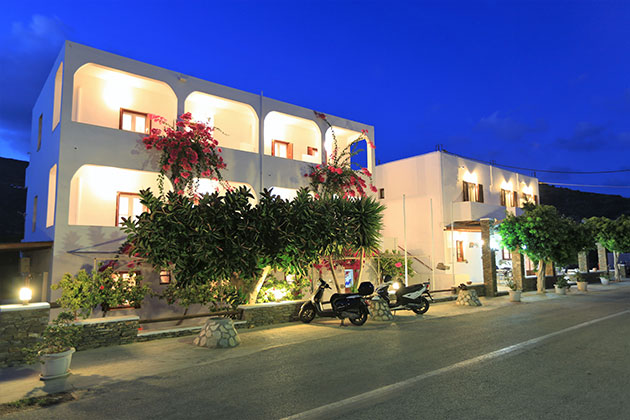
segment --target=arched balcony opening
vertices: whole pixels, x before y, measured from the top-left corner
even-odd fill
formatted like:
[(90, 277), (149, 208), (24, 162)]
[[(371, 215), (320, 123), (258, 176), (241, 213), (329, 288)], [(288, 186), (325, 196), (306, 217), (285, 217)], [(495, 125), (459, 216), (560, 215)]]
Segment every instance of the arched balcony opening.
[[(80, 167), (72, 178), (70, 188), (69, 215), (68, 225), (101, 226), (119, 226), (123, 217), (127, 218), (139, 215), (143, 211), (143, 207), (140, 203), (139, 190), (150, 188), (156, 195), (158, 191), (157, 177), (159, 173), (88, 164)], [(166, 191), (172, 190), (172, 183), (165, 177), (164, 186)]]
[(313, 163), (320, 163), (322, 159), (321, 156), (321, 131), (314, 121), (274, 111), (266, 115), (264, 122), (264, 154), (284, 158), (298, 160)]
[[(331, 160), (331, 156), (334, 150), (334, 138), (338, 139), (337, 140), (338, 153), (341, 153), (347, 146), (351, 144), (360, 137), (361, 137), (362, 133), (336, 126), (331, 127), (333, 128), (328, 128), (325, 134), (325, 140), (324, 145), (326, 153), (327, 159)], [(371, 163), (372, 159), (369, 157), (372, 155), (370, 146), (366, 140), (361, 140), (351, 145), (351, 152), (357, 152), (351, 161), (353, 169), (363, 168), (364, 167), (372, 171)]]
[(72, 121), (111, 128), (143, 133), (148, 133), (153, 127), (162, 128), (150, 119), (150, 114), (158, 115), (163, 117), (172, 124), (177, 118), (177, 98), (170, 86), (163, 82), (95, 64), (89, 63), (84, 65), (75, 72), (74, 77)]
[(258, 153), (259, 119), (254, 109), (250, 105), (232, 100), (200, 92), (193, 92), (185, 99), (185, 111), (191, 113), (194, 120), (206, 123), (217, 128), (213, 134), (220, 147)]

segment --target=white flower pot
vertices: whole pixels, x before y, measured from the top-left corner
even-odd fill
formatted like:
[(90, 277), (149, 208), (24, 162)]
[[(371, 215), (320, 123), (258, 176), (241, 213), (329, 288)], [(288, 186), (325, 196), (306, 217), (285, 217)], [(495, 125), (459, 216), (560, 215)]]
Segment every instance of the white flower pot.
[(609, 280), (608, 278), (600, 277), (601, 284), (603, 285), (607, 285), (609, 284)]
[(512, 302), (520, 302), (521, 300), (521, 291), (519, 290), (509, 290), (509, 300)]
[(582, 282), (578, 281), (577, 284), (578, 291), (586, 292), (587, 290), (587, 286), (588, 282)]
[(69, 369), (73, 353), (76, 351), (73, 347), (68, 350), (60, 353), (45, 354), (43, 353), (39, 355), (41, 363), (41, 373), (40, 380), (47, 380), (60, 378), (68, 376), (70, 373)]
[(559, 287), (556, 285), (554, 285), (555, 289), (555, 293), (558, 294), (562, 295), (566, 295), (567, 288), (565, 287)]

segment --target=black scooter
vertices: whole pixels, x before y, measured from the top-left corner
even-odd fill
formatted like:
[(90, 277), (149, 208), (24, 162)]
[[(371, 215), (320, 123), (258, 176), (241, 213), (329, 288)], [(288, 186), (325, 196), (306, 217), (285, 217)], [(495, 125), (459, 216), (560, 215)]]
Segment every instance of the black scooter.
[[(369, 282), (364, 282), (359, 285), (358, 293), (336, 293), (331, 296), (330, 302), (321, 302), (325, 289), (332, 289), (324, 280), (319, 279), (320, 285), (309, 301), (304, 303), (299, 312), (299, 319), (305, 323), (310, 323), (316, 316), (325, 317), (336, 317), (341, 319), (341, 326), (344, 326), (344, 319), (348, 318), (352, 324), (359, 326), (363, 325), (367, 320), (369, 312), (368, 306), (364, 297), (370, 295), (374, 292), (374, 286)], [(332, 308), (327, 310), (322, 308), (322, 303), (330, 303)]]
[[(384, 280), (383, 284), (377, 287), (376, 294), (384, 300), (385, 300), (391, 310), (400, 310), (404, 309), (411, 310), (417, 314), (423, 314), (428, 311), (430, 304), (428, 299), (422, 295), (426, 295), (433, 303), (433, 299), (428, 289), (430, 284), (429, 282), (422, 283), (408, 286), (404, 286), (398, 282), (391, 279), (391, 276), (387, 275)], [(396, 284), (399, 286), (395, 293), (396, 297), (396, 302), (390, 302), (388, 290), (390, 285)]]

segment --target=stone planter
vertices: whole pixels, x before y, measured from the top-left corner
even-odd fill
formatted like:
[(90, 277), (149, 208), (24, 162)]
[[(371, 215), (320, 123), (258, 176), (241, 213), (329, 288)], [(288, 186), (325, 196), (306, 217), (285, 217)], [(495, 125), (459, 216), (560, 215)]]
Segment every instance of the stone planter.
[(609, 285), (609, 281), (610, 281), (609, 279), (604, 277), (600, 277), (601, 284), (604, 285)]
[(193, 344), (201, 347), (218, 348), (230, 348), (238, 346), (241, 341), (234, 326), (232, 319), (226, 318), (212, 318), (208, 320), (198, 336), (194, 339)]
[(512, 302), (521, 302), (521, 291), (519, 290), (509, 290), (509, 300)]
[(557, 294), (562, 295), (566, 295), (567, 289), (567, 287), (559, 287), (556, 285), (554, 285), (556, 295)]
[(372, 320), (377, 321), (391, 321), (395, 319), (391, 312), (388, 305), (384, 300), (377, 296), (373, 298), (369, 301), (369, 306), (370, 316)]
[(578, 291), (586, 292), (587, 290), (587, 288), (588, 282), (582, 282), (578, 281), (577, 284)]
[(456, 305), (467, 306), (483, 306), (479, 299), (476, 290), (472, 289), (466, 290), (459, 290)]
[(70, 370), (69, 370), (73, 353), (76, 351), (73, 347), (68, 350), (60, 353), (46, 354), (40, 354), (39, 356), (41, 363), (41, 373), (40, 380), (48, 380), (66, 377), (70, 374)]

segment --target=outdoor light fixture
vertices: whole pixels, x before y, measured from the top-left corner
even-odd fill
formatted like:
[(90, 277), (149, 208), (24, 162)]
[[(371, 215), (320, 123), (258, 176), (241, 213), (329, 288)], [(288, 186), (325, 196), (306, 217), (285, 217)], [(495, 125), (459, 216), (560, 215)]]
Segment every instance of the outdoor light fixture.
[(32, 297), (32, 291), (30, 288), (26, 287), (22, 287), (19, 291), (19, 298), (25, 306), (26, 305), (28, 304)]
[(398, 290), (400, 287), (400, 283), (398, 282), (394, 282), (392, 286), (392, 287), (394, 290)]

